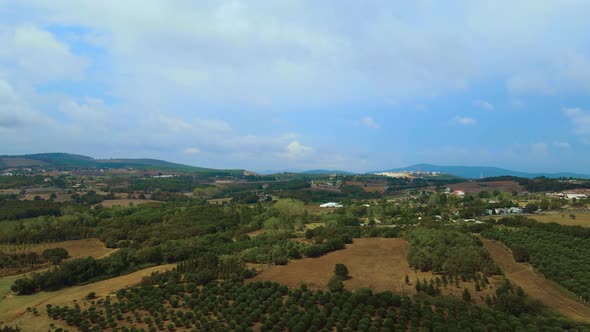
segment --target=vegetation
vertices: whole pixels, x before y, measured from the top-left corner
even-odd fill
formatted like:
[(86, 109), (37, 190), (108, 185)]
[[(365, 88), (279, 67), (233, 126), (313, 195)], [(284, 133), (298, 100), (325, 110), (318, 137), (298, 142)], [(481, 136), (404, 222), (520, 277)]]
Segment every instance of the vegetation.
[(559, 318), (532, 314), (524, 314), (518, 317), (456, 301), (442, 301), (431, 303), (416, 301), (387, 292), (375, 294), (370, 289), (362, 289), (355, 292), (340, 290), (333, 292), (311, 291), (305, 287), (292, 289), (270, 282), (259, 282), (244, 284), (237, 282), (208, 283), (202, 288), (185, 282), (178, 272), (170, 272), (149, 277), (141, 287), (120, 289), (113, 298), (109, 297), (95, 301), (87, 308), (78, 306), (47, 306), (47, 315), (56, 320), (62, 320), (85, 331), (102, 330), (109, 328), (119, 328), (123, 331), (129, 330), (128, 324), (148, 330), (228, 330), (245, 331), (252, 330), (255, 324), (262, 331), (278, 331), (361, 330), (365, 331), (382, 330), (388, 331), (425, 329), (434, 331), (483, 330), (515, 331), (529, 329), (551, 328), (557, 330), (577, 329), (582, 330), (587, 327), (572, 324)]
[(512, 249), (515, 260), (520, 261), (527, 261), (547, 278), (553, 280), (582, 298), (586, 301), (590, 300), (590, 254), (590, 239), (564, 234), (568, 232), (567, 228), (562, 232), (549, 232), (542, 227), (495, 228), (484, 231), (482, 235), (502, 242)]
[(488, 253), (482, 245), (480, 241), (466, 234), (457, 231), (437, 229), (416, 229), (409, 234), (410, 248), (407, 255), (410, 266), (423, 271), (431, 271), (443, 273), (448, 275), (461, 276), (474, 279), (477, 272), (481, 272), (485, 275), (497, 274), (499, 271), (491, 259)]

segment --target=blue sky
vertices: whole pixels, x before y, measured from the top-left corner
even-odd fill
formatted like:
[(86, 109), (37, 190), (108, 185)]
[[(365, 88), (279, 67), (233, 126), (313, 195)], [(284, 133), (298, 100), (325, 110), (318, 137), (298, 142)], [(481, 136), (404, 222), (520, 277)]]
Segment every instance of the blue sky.
[(572, 171), (590, 173), (590, 57), (588, 1), (382, 1), (102, 1), (0, 1), (0, 113), (0, 154), (68, 151), (102, 158), (149, 157), (208, 167), (262, 170), (323, 168), (370, 171), (426, 162), (449, 165), (490, 165), (526, 171)]

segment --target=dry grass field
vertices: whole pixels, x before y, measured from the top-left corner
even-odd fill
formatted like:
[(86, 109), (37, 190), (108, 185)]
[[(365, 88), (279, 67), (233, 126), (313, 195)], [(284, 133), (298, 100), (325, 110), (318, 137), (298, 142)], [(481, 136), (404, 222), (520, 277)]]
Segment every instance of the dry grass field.
[(482, 238), (483, 243), (490, 253), (495, 262), (509, 279), (524, 289), (525, 292), (532, 298), (557, 311), (568, 318), (583, 322), (590, 323), (590, 307), (583, 304), (572, 298), (556, 285), (535, 273), (530, 265), (516, 262), (508, 248), (497, 242)]
[(98, 204), (93, 205), (95, 206), (100, 205), (106, 208), (110, 208), (114, 206), (129, 207), (127, 206), (135, 205), (151, 203), (161, 203), (163, 202), (153, 200), (145, 199), (114, 199), (112, 200), (106, 200)]
[[(71, 258), (87, 257), (90, 256), (96, 258), (103, 257), (117, 250), (117, 249), (108, 248), (96, 238), (92, 238), (90, 239), (74, 240), (50, 243), (23, 245), (0, 245), (0, 251), (12, 254), (19, 253), (34, 252), (40, 254), (46, 249), (57, 248), (63, 248), (67, 250)], [(27, 272), (48, 267), (50, 265), (40, 265), (33, 269), (21, 270), (16, 270), (0, 269), (0, 276), (3, 276)]]
[[(564, 225), (577, 225), (581, 226), (590, 227), (590, 212), (585, 212), (567, 211), (559, 212), (549, 212), (537, 215), (533, 215), (529, 217), (538, 221), (546, 223), (553, 222)], [(575, 219), (570, 217), (571, 214), (575, 215)]]
[(71, 258), (85, 257), (90, 256), (96, 258), (103, 257), (116, 249), (107, 248), (100, 240), (94, 238), (89, 239), (73, 240), (59, 242), (23, 245), (0, 245), (0, 251), (8, 253), (13, 253), (34, 252), (41, 254), (44, 250), (54, 248), (63, 248), (67, 250)]
[[(415, 271), (410, 268), (406, 258), (408, 244), (407, 240), (396, 238), (391, 239), (383, 238), (364, 238), (355, 240), (353, 244), (347, 245), (346, 249), (333, 252), (318, 258), (307, 258), (291, 261), (286, 266), (273, 266), (251, 279), (252, 281), (265, 280), (274, 281), (292, 287), (296, 287), (303, 283), (313, 289), (327, 289), (327, 283), (333, 274), (335, 264), (340, 263), (345, 264), (348, 268), (351, 278), (343, 283), (346, 289), (370, 288), (376, 291), (383, 291), (387, 290), (398, 293), (415, 294), (414, 282), (418, 279), (425, 279), (437, 278), (433, 273)], [(477, 303), (484, 303), (486, 295), (494, 292), (492, 286), (477, 293), (473, 283), (462, 282), (459, 288), (452, 286), (442, 289), (442, 294), (460, 297), (464, 288), (468, 288)], [(405, 281), (406, 274), (412, 283), (406, 286)], [(497, 284), (497, 280), (491, 279), (492, 284)]]
[[(133, 286), (140, 282), (143, 277), (148, 276), (153, 272), (167, 270), (174, 268), (176, 264), (169, 264), (149, 268), (126, 275), (86, 285), (72, 287), (58, 291), (52, 292), (41, 292), (33, 295), (23, 296), (15, 296), (10, 293), (10, 286), (17, 276), (0, 279), (0, 322), (9, 325), (18, 325), (24, 331), (47, 331), (50, 323), (56, 323), (56, 325), (65, 328), (69, 327), (63, 326), (48, 318), (45, 312), (45, 305), (49, 303), (57, 305), (72, 305), (76, 302), (83, 307), (87, 304), (85, 300), (86, 295), (91, 292), (95, 292), (98, 298), (115, 292), (119, 289), (128, 286)], [(39, 311), (40, 315), (36, 316), (31, 312), (27, 312), (27, 308), (35, 308)]]
[(453, 190), (460, 190), (466, 193), (471, 194), (475, 194), (485, 190), (491, 193), (495, 190), (498, 190), (502, 192), (511, 192), (513, 191), (520, 192), (524, 191), (524, 187), (516, 182), (512, 181), (501, 181), (483, 182), (475, 181), (473, 182), (464, 182), (453, 184), (448, 186)]

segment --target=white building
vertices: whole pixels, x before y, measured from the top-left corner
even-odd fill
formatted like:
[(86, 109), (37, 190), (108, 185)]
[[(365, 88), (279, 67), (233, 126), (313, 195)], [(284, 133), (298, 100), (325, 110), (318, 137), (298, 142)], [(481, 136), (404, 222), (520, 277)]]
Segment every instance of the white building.
[(584, 199), (588, 197), (586, 196), (588, 195), (584, 194), (568, 193), (564, 195), (566, 195), (567, 199)]
[(329, 202), (320, 205), (321, 208), (338, 208), (343, 207), (343, 205), (339, 203), (333, 202)]

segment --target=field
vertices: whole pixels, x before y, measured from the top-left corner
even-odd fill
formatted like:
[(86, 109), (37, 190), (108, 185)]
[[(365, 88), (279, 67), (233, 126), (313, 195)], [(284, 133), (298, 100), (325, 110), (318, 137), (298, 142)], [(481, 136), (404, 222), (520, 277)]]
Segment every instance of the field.
[(476, 181), (472, 182), (465, 182), (449, 185), (452, 190), (458, 190), (463, 191), (468, 194), (475, 194), (485, 190), (491, 193), (495, 190), (498, 190), (502, 192), (511, 192), (513, 191), (520, 192), (524, 191), (524, 187), (516, 182), (512, 181), (501, 181), (483, 182)]
[[(343, 283), (346, 289), (370, 288), (378, 292), (388, 290), (393, 292), (415, 294), (414, 284), (416, 280), (436, 278), (433, 273), (415, 271), (410, 268), (406, 258), (408, 244), (407, 240), (396, 238), (362, 238), (355, 239), (353, 244), (347, 245), (346, 249), (333, 252), (318, 258), (307, 258), (291, 261), (286, 266), (274, 266), (251, 279), (252, 281), (265, 280), (274, 281), (292, 287), (296, 287), (303, 283), (313, 289), (327, 289), (327, 282), (333, 274), (335, 264), (340, 263), (345, 264), (348, 268), (351, 278)], [(464, 288), (468, 288), (477, 303), (483, 303), (486, 295), (494, 293), (491, 288), (476, 293), (473, 283), (462, 282), (459, 289), (453, 286), (441, 289), (443, 294), (460, 297)], [(411, 284), (405, 285), (405, 275), (409, 277)], [(496, 283), (492, 279), (492, 284)]]
[(524, 289), (525, 292), (532, 298), (557, 311), (568, 318), (583, 322), (590, 323), (590, 307), (587, 306), (571, 298), (568, 293), (549, 281), (535, 273), (533, 269), (527, 264), (517, 263), (513, 258), (511, 253), (508, 248), (494, 241), (487, 239), (482, 239), (482, 241), (496, 263), (502, 270), (509, 279)]
[(106, 200), (98, 204), (97, 204), (93, 206), (100, 205), (106, 208), (110, 208), (114, 206), (128, 207), (128, 206), (141, 204), (152, 203), (161, 203), (161, 202), (153, 200), (143, 199), (116, 199), (112, 200)]
[[(586, 211), (582, 212), (566, 211), (561, 212), (550, 212), (542, 214), (530, 216), (530, 218), (537, 220), (537, 221), (546, 223), (553, 222), (564, 225), (576, 225), (590, 227), (590, 212)], [(575, 215), (575, 219), (570, 218), (570, 214)]]
[[(57, 248), (61, 247), (67, 250), (71, 258), (86, 257), (90, 256), (96, 258), (103, 257), (117, 250), (115, 249), (107, 248), (104, 244), (97, 239), (93, 238), (90, 239), (74, 240), (58, 242), (26, 245), (0, 245), (0, 251), (11, 254), (19, 253), (34, 252), (40, 254), (46, 249)], [(26, 272), (31, 270), (23, 271), (9, 271), (0, 269), (0, 276), (4, 275), (8, 275)], [(44, 266), (39, 266), (40, 268)]]
[(115, 249), (108, 248), (96, 238), (89, 238), (91, 239), (72, 240), (59, 242), (24, 245), (0, 245), (0, 251), (8, 253), (12, 253), (35, 252), (41, 254), (45, 249), (56, 248), (60, 247), (66, 249), (71, 257), (71, 258), (84, 257), (90, 256), (96, 258), (102, 257), (114, 251)]
[[(86, 285), (72, 287), (58, 291), (52, 292), (41, 292), (34, 295), (22, 296), (15, 296), (11, 295), (9, 289), (15, 277), (4, 278), (0, 279), (0, 296), (2, 296), (0, 303), (0, 322), (9, 325), (19, 325), (23, 331), (47, 331), (49, 324), (55, 322), (47, 317), (45, 313), (45, 305), (48, 303), (59, 305), (72, 305), (76, 302), (84, 306), (84, 299), (88, 293), (95, 292), (97, 296), (103, 296), (112, 293), (121, 288), (134, 285), (140, 282), (143, 277), (149, 275), (153, 272), (167, 270), (175, 267), (175, 264), (169, 264), (149, 268), (126, 275)], [(37, 318), (32, 313), (27, 311), (27, 307), (36, 308), (40, 314)], [(68, 326), (62, 323), (64, 328)]]

